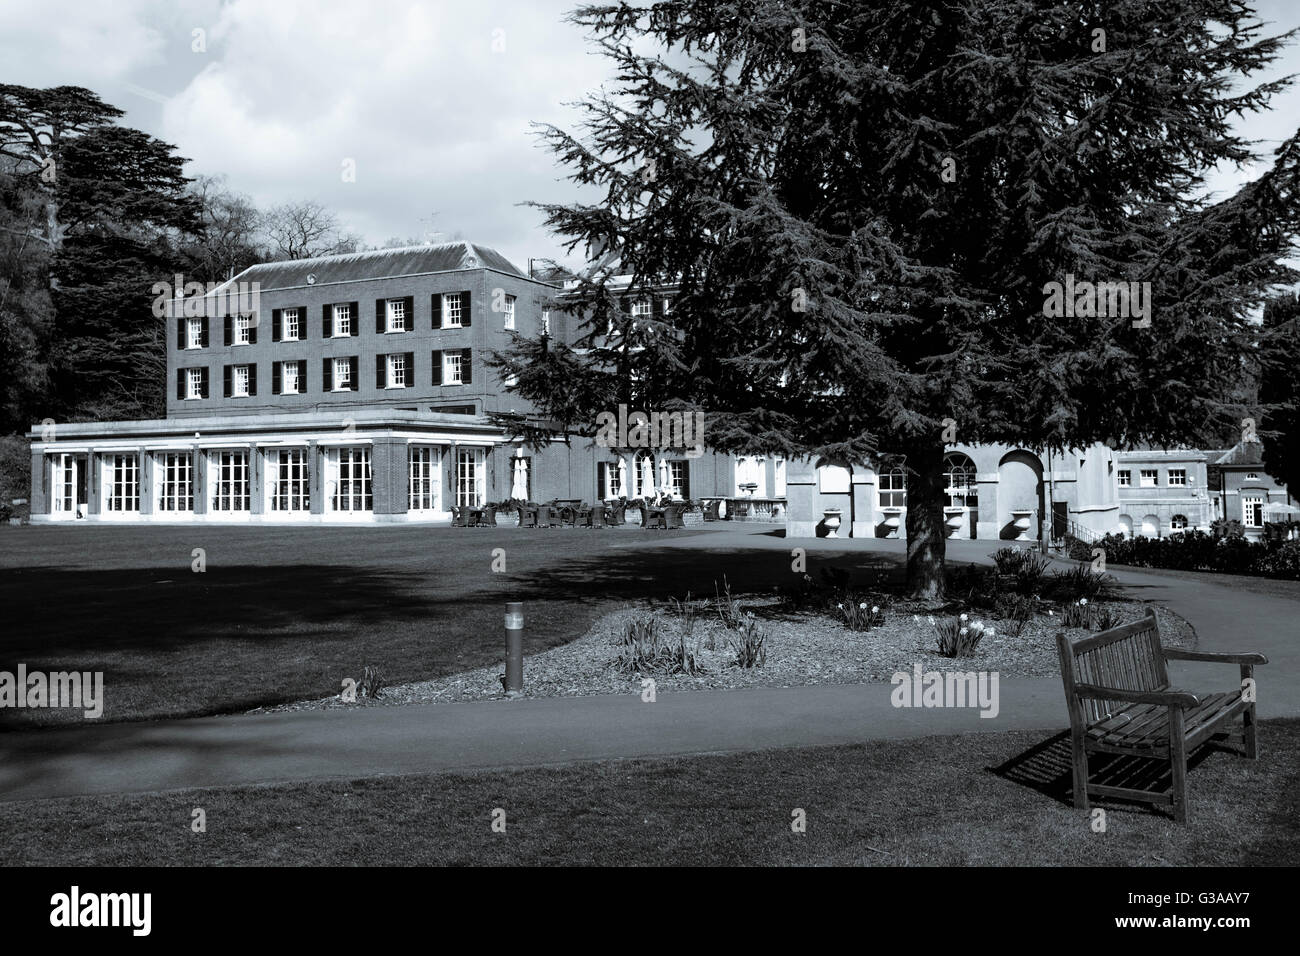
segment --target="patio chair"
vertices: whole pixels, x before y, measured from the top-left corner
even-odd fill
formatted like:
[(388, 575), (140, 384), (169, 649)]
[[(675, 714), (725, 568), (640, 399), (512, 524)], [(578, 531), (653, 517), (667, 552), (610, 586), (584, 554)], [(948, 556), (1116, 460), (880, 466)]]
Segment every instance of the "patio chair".
[(548, 504), (542, 504), (537, 507), (536, 512), (535, 526), (540, 527), (552, 527), (555, 522), (554, 512), (552, 506)]
[(593, 528), (604, 528), (606, 525), (606, 507), (601, 501), (593, 504), (587, 513), (586, 520), (586, 526)]
[(530, 503), (520, 506), (518, 526), (522, 528), (525, 527), (538, 527), (538, 506)]
[(650, 509), (644, 502), (640, 507), (642, 519), (642, 528), (646, 530), (653, 529), (662, 529), (665, 527), (664, 522), (664, 512)]
[(497, 527), (496, 516), (496, 507), (493, 505), (488, 505), (484, 507), (478, 525), (485, 526)]
[(452, 506), (453, 521), (452, 523), (453, 527), (469, 527), (470, 511), (467, 506), (456, 506)]
[(670, 504), (664, 507), (663, 516), (663, 527), (666, 529), (683, 528), (684, 524), (681, 518), (686, 506), (679, 504)]
[(721, 499), (715, 499), (708, 502), (704, 509), (703, 516), (703, 521), (716, 521), (720, 520), (719, 510), (721, 503)]
[(626, 524), (626, 518), (625, 513), (627, 505), (626, 499), (620, 499), (610, 506), (607, 517), (608, 523), (612, 526), (617, 526)]

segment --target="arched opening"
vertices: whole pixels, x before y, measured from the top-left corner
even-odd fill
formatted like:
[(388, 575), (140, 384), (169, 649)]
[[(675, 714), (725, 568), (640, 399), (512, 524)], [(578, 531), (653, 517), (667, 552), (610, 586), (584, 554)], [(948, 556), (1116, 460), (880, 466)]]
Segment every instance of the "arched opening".
[(1133, 519), (1128, 514), (1121, 514), (1118, 519), (1119, 529), (1119, 533), (1126, 538), (1133, 538)]
[(944, 460), (945, 496), (945, 522), (949, 537), (974, 538), (976, 534), (976, 517), (978, 513), (978, 489), (976, 479), (977, 474), (974, 462), (965, 453), (955, 452), (947, 455)]
[(1042, 462), (1037, 456), (1020, 448), (1004, 455), (999, 464), (997, 514), (1000, 538), (1027, 541), (1039, 540), (1043, 521), (1043, 499)]

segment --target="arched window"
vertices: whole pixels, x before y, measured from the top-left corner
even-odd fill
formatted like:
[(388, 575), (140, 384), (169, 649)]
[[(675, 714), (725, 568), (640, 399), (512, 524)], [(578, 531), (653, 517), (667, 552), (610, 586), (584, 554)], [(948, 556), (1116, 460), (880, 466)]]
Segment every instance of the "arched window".
[(1188, 522), (1186, 516), (1182, 515), (1174, 515), (1171, 519), (1171, 529), (1176, 532), (1186, 530), (1188, 526)]
[(975, 465), (969, 457), (960, 453), (953, 453), (946, 456), (944, 463), (945, 491), (948, 507), (978, 508), (978, 496)]
[(880, 508), (905, 507), (906, 501), (906, 481), (904, 471), (900, 468), (895, 468), (879, 473), (878, 495)]
[(1128, 514), (1123, 514), (1118, 517), (1119, 532), (1123, 537), (1132, 538), (1134, 533), (1132, 518)]
[(1148, 514), (1142, 519), (1141, 534), (1146, 537), (1157, 537), (1159, 533), (1159, 517), (1153, 514)]

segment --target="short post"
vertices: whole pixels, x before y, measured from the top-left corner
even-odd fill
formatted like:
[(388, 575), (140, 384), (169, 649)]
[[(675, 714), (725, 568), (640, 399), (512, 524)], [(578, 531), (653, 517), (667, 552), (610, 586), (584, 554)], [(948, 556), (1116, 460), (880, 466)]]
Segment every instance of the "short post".
[(505, 690), (509, 696), (519, 696), (523, 693), (522, 642), (524, 621), (522, 602), (507, 602), (505, 619), (506, 639), (506, 671)]

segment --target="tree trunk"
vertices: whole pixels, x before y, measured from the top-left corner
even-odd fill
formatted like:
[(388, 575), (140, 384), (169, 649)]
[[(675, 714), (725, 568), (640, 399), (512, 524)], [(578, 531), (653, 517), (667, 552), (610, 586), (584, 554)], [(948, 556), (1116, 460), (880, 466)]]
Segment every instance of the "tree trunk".
[(907, 586), (911, 596), (921, 599), (938, 599), (943, 597), (946, 530), (943, 509), (946, 500), (943, 471), (944, 446), (937, 442), (932, 445), (912, 447), (906, 451), (907, 484), (906, 513), (907, 563)]

